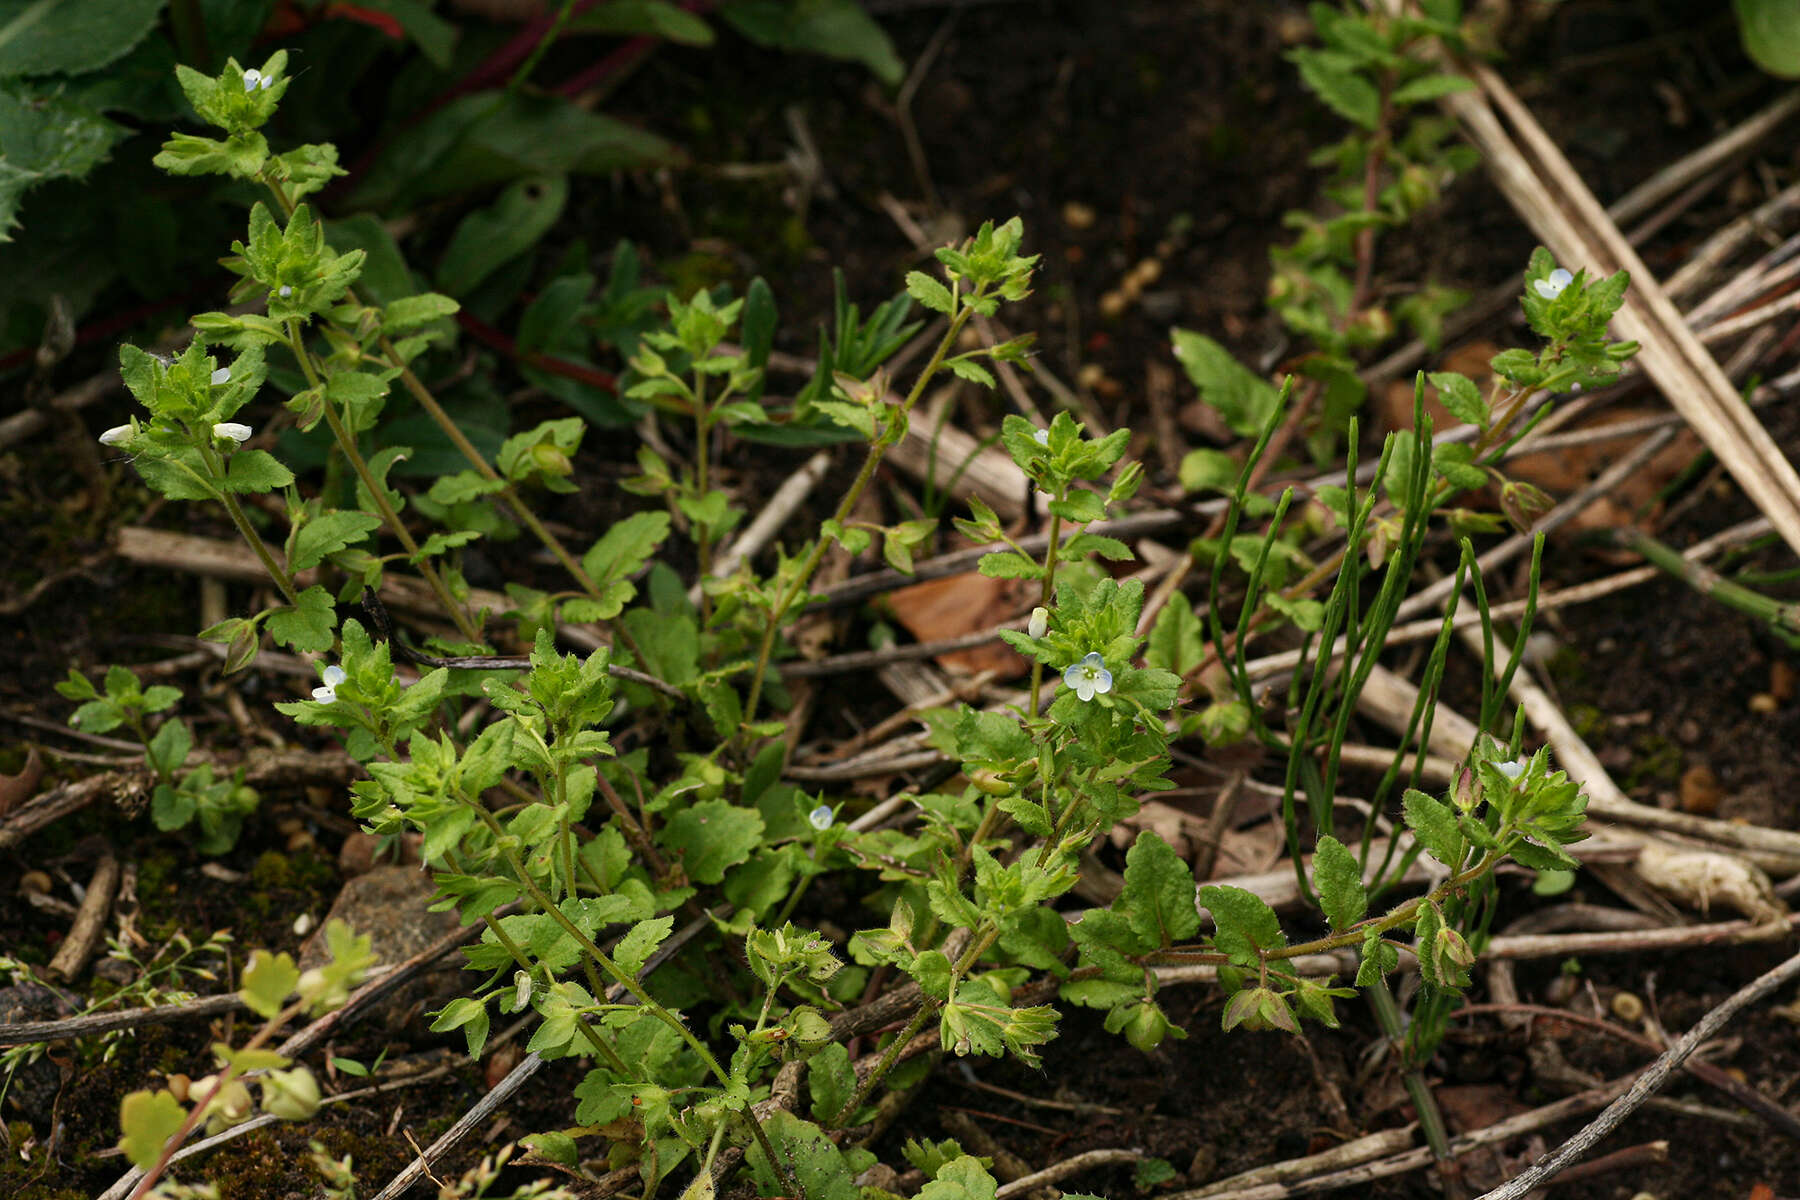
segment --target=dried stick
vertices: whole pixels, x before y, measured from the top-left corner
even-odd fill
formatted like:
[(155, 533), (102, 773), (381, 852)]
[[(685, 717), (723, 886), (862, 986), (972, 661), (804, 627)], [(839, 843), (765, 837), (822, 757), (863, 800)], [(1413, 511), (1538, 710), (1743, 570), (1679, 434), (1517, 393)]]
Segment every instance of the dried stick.
[[(759, 514), (734, 540), (715, 557), (710, 574), (717, 578), (724, 578), (733, 574), (742, 563), (766, 548), (780, 528), (811, 493), (829, 470), (833, 459), (829, 451), (820, 451), (780, 485)], [(702, 585), (697, 581), (688, 591), (689, 602), (699, 603)]]
[(1800, 91), (1788, 91), (1772, 103), (1715, 139), (1664, 168), (1633, 188), (1607, 208), (1606, 215), (1619, 225), (1628, 224), (1702, 176), (1748, 152), (1800, 110)]
[[(1365, 1187), (1375, 1181), (1427, 1167), (1434, 1161), (1429, 1147), (1421, 1147), (1384, 1159), (1305, 1180), (1262, 1184), (1209, 1195), (1204, 1200), (1288, 1200), (1293, 1196), (1353, 1187)], [(1452, 1139), (1452, 1152), (1459, 1156), (1482, 1146), (1503, 1142), (1605, 1105), (1627, 1088), (1631, 1076), (1626, 1077), (1493, 1124), (1487, 1128)], [(1161, 1200), (1198, 1200), (1192, 1191), (1166, 1194)]]
[(1709, 1012), (1632, 1084), (1630, 1088), (1595, 1119), (1568, 1141), (1520, 1175), (1484, 1195), (1477, 1200), (1518, 1200), (1585, 1154), (1647, 1100), (1698, 1047), (1724, 1027), (1737, 1012), (1800, 976), (1800, 955), (1795, 955), (1751, 982)]
[(55, 1020), (24, 1022), (0, 1025), (0, 1047), (50, 1042), (201, 1017), (208, 1017), (246, 1007), (236, 993), (203, 997), (182, 1003), (147, 1008), (92, 1014)]
[(1080, 1154), (1052, 1165), (1032, 1174), (1003, 1185), (996, 1191), (996, 1200), (1007, 1200), (1042, 1186), (1056, 1183), (1070, 1176), (1096, 1167), (1139, 1162), (1144, 1152), (1134, 1149), (1099, 1149)]
[(1175, 1195), (1183, 1200), (1207, 1200), (1263, 1184), (1282, 1184), (1361, 1164), (1393, 1154), (1411, 1147), (1417, 1126), (1415, 1122), (1399, 1128), (1384, 1130), (1351, 1140), (1321, 1152), (1253, 1168)]
[(48, 965), (50, 974), (65, 981), (72, 981), (81, 974), (99, 943), (119, 885), (121, 870), (119, 860), (108, 851), (98, 862), (66, 938)]

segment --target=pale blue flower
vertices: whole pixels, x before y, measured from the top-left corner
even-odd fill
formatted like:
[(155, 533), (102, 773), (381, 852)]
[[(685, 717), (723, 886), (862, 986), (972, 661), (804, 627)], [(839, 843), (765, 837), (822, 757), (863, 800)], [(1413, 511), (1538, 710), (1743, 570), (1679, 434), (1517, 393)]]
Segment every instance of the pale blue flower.
[(312, 690), (312, 697), (314, 701), (322, 703), (333, 703), (337, 699), (335, 688), (347, 679), (346, 673), (341, 666), (333, 664), (327, 666), (323, 672), (324, 685)]
[(292, 289), (290, 285), (283, 284), (277, 289), (277, 293), (280, 297), (285, 298), (290, 297), (292, 293)]
[(1539, 296), (1547, 300), (1554, 300), (1562, 294), (1573, 280), (1571, 271), (1558, 267), (1546, 279), (1535, 281), (1533, 286)]
[(263, 77), (260, 71), (251, 67), (243, 72), (243, 88), (246, 93), (256, 90), (262, 83)]
[(1035, 431), (1033, 437), (1037, 444), (1047, 447), (1049, 442), (1049, 430), (1040, 428)]
[(1493, 764), (1496, 770), (1510, 780), (1516, 781), (1522, 777), (1528, 768), (1529, 764), (1526, 760), (1510, 760), (1512, 761), (1498, 762)]
[(1103, 657), (1097, 652), (1090, 652), (1082, 659), (1065, 670), (1063, 677), (1064, 684), (1074, 689), (1081, 701), (1091, 701), (1095, 695), (1110, 692), (1114, 678), (1104, 665)]
[(808, 821), (816, 830), (823, 831), (829, 828), (833, 824), (834, 814), (830, 806), (821, 804), (809, 813)]
[(230, 378), (230, 366), (224, 366), (216, 369), (210, 374), (210, 381), (212, 385), (217, 386), (222, 385), (228, 382)]
[(253, 428), (245, 424), (233, 422), (215, 424), (212, 431), (215, 438), (240, 444), (252, 436)]

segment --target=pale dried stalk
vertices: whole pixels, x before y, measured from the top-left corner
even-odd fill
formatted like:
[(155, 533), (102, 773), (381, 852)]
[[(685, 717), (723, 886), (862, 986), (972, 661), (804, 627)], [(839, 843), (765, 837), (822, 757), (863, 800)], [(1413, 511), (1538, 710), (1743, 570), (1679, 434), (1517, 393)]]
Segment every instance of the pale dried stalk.
[[(1505, 82), (1488, 67), (1473, 63), (1466, 71), (1480, 89), (1446, 96), (1441, 103), (1458, 119), (1482, 153), (1498, 186), (1561, 263), (1605, 273), (1624, 269), (1633, 282), (1613, 325), (1624, 338), (1641, 342), (1640, 363), (1668, 400), (1694, 428), (1791, 547), (1800, 550), (1800, 478), (1761, 425), (1745, 408), (1723, 371), (1683, 321), (1681, 315), (1570, 164)], [(1502, 113), (1513, 128), (1510, 135), (1501, 120)]]

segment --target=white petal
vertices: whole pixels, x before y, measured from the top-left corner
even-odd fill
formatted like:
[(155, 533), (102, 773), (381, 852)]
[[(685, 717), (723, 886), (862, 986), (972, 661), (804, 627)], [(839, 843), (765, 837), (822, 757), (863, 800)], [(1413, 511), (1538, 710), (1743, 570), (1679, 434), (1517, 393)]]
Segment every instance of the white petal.
[(820, 805), (810, 812), (808, 819), (810, 824), (816, 829), (822, 831), (830, 827), (833, 822), (833, 812), (829, 805)]
[(229, 381), (230, 377), (230, 366), (224, 366), (216, 369), (211, 373), (210, 380), (211, 384), (215, 386), (223, 385)]
[(1494, 763), (1496, 770), (1509, 779), (1515, 781), (1521, 777), (1527, 769), (1528, 762), (1521, 760)]
[(98, 440), (101, 444), (111, 446), (118, 445), (129, 439), (133, 432), (131, 425), (123, 425), (110, 428), (99, 435)]
[(345, 671), (339, 664), (329, 664), (323, 671), (324, 682), (329, 686), (334, 687), (344, 682), (347, 676)]
[(278, 288), (277, 293), (279, 296), (285, 298), (291, 296), (292, 292), (291, 286), (283, 284)]
[(260, 71), (253, 68), (244, 71), (243, 78), (243, 85), (246, 93), (256, 89), (262, 78)]
[(217, 423), (213, 427), (213, 435), (217, 438), (230, 440), (240, 444), (251, 436), (253, 432), (253, 428), (240, 422)]
[(267, 90), (273, 86), (274, 81), (273, 77), (265, 76), (261, 80), (259, 85), (262, 90)]
[(1047, 447), (1049, 439), (1049, 430), (1039, 428), (1034, 433), (1034, 439), (1039, 445)]
[(311, 695), (314, 701), (322, 703), (332, 703), (336, 701), (335, 689), (330, 686), (323, 686), (312, 689)]

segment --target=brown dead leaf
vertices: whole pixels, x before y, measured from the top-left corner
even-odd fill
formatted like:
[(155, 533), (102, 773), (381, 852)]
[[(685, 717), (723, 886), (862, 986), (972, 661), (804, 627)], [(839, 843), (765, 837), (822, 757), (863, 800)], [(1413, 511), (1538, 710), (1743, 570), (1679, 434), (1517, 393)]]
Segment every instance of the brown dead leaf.
[(36, 792), (43, 773), (43, 764), (38, 751), (34, 745), (28, 747), (26, 760), (20, 771), (14, 775), (0, 774), (0, 816), (4, 816), (32, 797)]
[[(915, 584), (890, 593), (886, 601), (895, 619), (922, 643), (962, 636), (991, 628), (1017, 614), (1025, 599), (1020, 581), (993, 579), (971, 572)], [(1027, 661), (1002, 642), (995, 642), (938, 656), (935, 662), (948, 671), (970, 674), (993, 670), (997, 679), (1017, 678), (1028, 669)]]
[[(1640, 524), (1647, 525), (1657, 494), (1699, 455), (1703, 446), (1691, 431), (1684, 429), (1653, 458), (1610, 494), (1599, 498), (1563, 527), (1570, 533), (1632, 525), (1634, 514), (1643, 513)], [(1534, 484), (1559, 501), (1588, 483), (1619, 457), (1629, 442), (1609, 441), (1518, 457), (1505, 464), (1509, 476)], [(1500, 349), (1490, 342), (1478, 341), (1462, 344), (1447, 354), (1440, 369), (1466, 375), (1487, 395), (1493, 377), (1487, 362)], [(1396, 380), (1388, 385), (1377, 401), (1385, 430), (1411, 430), (1413, 421), (1413, 382)], [(1659, 407), (1612, 407), (1573, 424), (1571, 430), (1592, 429), (1661, 414)], [(1435, 387), (1427, 386), (1424, 407), (1438, 431), (1459, 423), (1438, 401)], [(1489, 495), (1483, 502), (1498, 507), (1494, 497)]]

